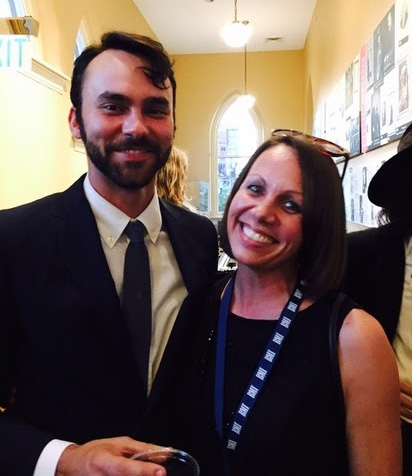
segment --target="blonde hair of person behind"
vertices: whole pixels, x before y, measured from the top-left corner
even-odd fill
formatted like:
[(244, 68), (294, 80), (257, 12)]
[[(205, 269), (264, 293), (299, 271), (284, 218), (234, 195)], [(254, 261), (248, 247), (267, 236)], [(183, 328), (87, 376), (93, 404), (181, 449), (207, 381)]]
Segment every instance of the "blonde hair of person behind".
[(158, 171), (156, 179), (156, 185), (158, 196), (177, 205), (187, 207), (190, 200), (186, 194), (186, 187), (188, 167), (188, 159), (185, 153), (177, 147), (173, 146), (166, 164)]

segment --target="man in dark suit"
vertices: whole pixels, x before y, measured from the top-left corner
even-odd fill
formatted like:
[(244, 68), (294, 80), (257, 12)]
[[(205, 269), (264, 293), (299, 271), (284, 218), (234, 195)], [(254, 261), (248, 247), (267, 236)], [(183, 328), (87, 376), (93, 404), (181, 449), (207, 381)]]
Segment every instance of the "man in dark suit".
[[(72, 135), (83, 140), (87, 151), (88, 173), (67, 190), (10, 210), (0, 211), (0, 407), (6, 408), (0, 415), (0, 475), (106, 474), (165, 475), (165, 470), (151, 464), (134, 461), (126, 457), (151, 447), (135, 439), (143, 439), (158, 398), (172, 383), (193, 324), (188, 311), (194, 298), (214, 276), (217, 268), (217, 236), (213, 224), (205, 218), (159, 199), (155, 191), (155, 174), (168, 158), (174, 137), (175, 80), (170, 59), (160, 44), (143, 36), (112, 32), (103, 36), (101, 44), (87, 48), (75, 62), (71, 92), (72, 105), (69, 120)], [(152, 322), (150, 356), (146, 374), (142, 377), (136, 355), (136, 344), (122, 310), (124, 261), (129, 240), (124, 233), (125, 226), (137, 218), (147, 230), (144, 240), (150, 263)], [(141, 317), (136, 308), (136, 320)]]
[(412, 475), (412, 237), (412, 123), (406, 130), (400, 141), (397, 154), (382, 165), (371, 181), (368, 190), (368, 195), (371, 202), (383, 208), (380, 214), (381, 227), (348, 234), (348, 271), (345, 291), (369, 312), (379, 320), (386, 332), (396, 354), (400, 376), (402, 430), (404, 450), (404, 475)]

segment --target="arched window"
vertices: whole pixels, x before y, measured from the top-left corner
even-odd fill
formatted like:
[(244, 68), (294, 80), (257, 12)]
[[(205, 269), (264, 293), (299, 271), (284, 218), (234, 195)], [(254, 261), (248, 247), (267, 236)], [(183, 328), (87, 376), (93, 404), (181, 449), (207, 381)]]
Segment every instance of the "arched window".
[(212, 126), (212, 160), (214, 172), (212, 178), (212, 193), (211, 216), (220, 216), (223, 212), (229, 194), (240, 172), (254, 151), (263, 140), (264, 135), (262, 124), (254, 108), (248, 109), (238, 99), (240, 95), (234, 94), (221, 107), (215, 116), (214, 124)]
[(25, 15), (25, 9), (24, 4), (22, 0), (0, 0), (0, 17), (19, 17)]

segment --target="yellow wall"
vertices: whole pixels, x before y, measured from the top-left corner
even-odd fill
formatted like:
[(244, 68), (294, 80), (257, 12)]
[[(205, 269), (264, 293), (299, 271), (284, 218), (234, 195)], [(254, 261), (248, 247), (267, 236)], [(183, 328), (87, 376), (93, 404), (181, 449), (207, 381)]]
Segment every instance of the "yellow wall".
[[(5, 208), (27, 202), (67, 187), (86, 170), (86, 161), (83, 153), (75, 152), (67, 123), (67, 117), (70, 106), (69, 93), (69, 81), (63, 94), (18, 72), (0, 70), (0, 208)], [(65, 75), (70, 76), (72, 69), (75, 40), (80, 22), (83, 16), (88, 24), (91, 41), (97, 40), (102, 32), (108, 29), (121, 29), (154, 36), (152, 31), (136, 8), (132, 0), (29, 0), (26, 4), (28, 13), (40, 22), (39, 37), (34, 39), (35, 55)]]
[[(227, 54), (179, 55), (175, 56), (175, 67), (178, 87), (177, 98), (177, 124), (176, 143), (188, 152), (190, 179), (210, 181), (209, 172), (210, 140), (209, 133), (213, 117), (221, 104), (233, 93), (244, 93), (244, 53)], [(301, 129), (304, 123), (302, 104), (304, 100), (303, 78), (304, 74), (303, 51), (291, 51), (287, 52), (270, 52), (248, 53), (247, 69), (248, 73), (247, 90), (256, 97), (256, 110), (264, 126), (266, 137), (272, 127), (285, 127)]]
[(39, 36), (37, 41), (42, 55), (42, 59), (64, 73), (70, 76), (72, 71), (75, 38), (82, 18), (86, 20), (89, 30), (91, 42), (96, 41), (104, 31), (112, 29), (120, 29), (147, 35), (154, 36), (153, 32), (135, 6), (132, 0), (28, 0), (27, 4), (31, 14), (40, 22)]
[[(361, 49), (389, 9), (394, 4), (396, 0), (318, 0), (305, 46), (305, 64), (306, 76), (305, 81), (306, 87), (312, 84), (313, 103), (314, 111), (327, 97)], [(311, 124), (307, 124), (307, 129), (311, 131)]]
[[(305, 48), (301, 51), (248, 53), (248, 91), (256, 96), (256, 111), (264, 126), (266, 137), (272, 127), (287, 127), (311, 131), (313, 111), (325, 99), (394, 1), (390, 0), (318, 0)], [(67, 187), (86, 169), (85, 155), (74, 150), (67, 124), (67, 115), (70, 105), (68, 94), (69, 83), (62, 94), (19, 73), (0, 71), (0, 209), (17, 205)], [(189, 179), (210, 181), (210, 126), (217, 109), (232, 93), (243, 93), (243, 53), (204, 55), (176, 55), (176, 68), (178, 87), (176, 144), (188, 151), (190, 160)], [(156, 37), (131, 0), (25, 0), (29, 11), (40, 23), (39, 37), (34, 41), (35, 55), (65, 75), (71, 74), (75, 38), (81, 19), (86, 21), (91, 41), (97, 40), (102, 32), (109, 29), (123, 29)]]

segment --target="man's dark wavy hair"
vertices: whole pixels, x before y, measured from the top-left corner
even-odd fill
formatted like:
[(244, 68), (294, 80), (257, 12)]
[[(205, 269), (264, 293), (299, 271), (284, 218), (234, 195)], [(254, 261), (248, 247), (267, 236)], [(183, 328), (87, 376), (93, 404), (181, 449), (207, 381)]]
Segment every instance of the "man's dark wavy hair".
[(169, 79), (172, 87), (173, 103), (173, 119), (175, 119), (176, 87), (176, 83), (173, 68), (173, 62), (164, 48), (162, 44), (148, 37), (136, 34), (116, 31), (111, 31), (102, 35), (100, 44), (90, 45), (75, 60), (70, 93), (71, 102), (76, 110), (76, 118), (81, 124), (82, 94), (82, 90), (86, 69), (92, 60), (104, 51), (111, 49), (124, 51), (143, 59), (148, 62), (149, 68), (144, 71), (147, 76), (157, 88), (163, 89), (167, 89), (166, 80)]

